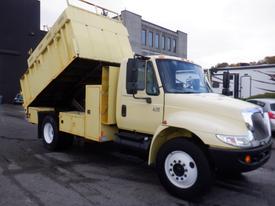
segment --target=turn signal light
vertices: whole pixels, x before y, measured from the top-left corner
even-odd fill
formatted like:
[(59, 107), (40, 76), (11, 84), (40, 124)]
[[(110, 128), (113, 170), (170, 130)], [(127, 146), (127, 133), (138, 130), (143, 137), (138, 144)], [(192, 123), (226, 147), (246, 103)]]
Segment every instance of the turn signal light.
[(250, 155), (246, 155), (244, 161), (245, 159), (245, 163), (250, 164), (252, 160), (251, 161), (251, 156)]
[(275, 113), (273, 112), (268, 112), (269, 118), (271, 119), (275, 119)]

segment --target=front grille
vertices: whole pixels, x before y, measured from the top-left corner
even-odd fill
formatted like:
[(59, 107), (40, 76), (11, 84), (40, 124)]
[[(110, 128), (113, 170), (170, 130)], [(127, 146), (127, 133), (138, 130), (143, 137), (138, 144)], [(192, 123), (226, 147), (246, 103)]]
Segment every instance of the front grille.
[(253, 114), (251, 118), (252, 118), (252, 122), (253, 122), (254, 129), (253, 133), (256, 140), (259, 140), (267, 138), (269, 135), (269, 133), (267, 125), (265, 123), (264, 117), (262, 113), (258, 112), (257, 112)]

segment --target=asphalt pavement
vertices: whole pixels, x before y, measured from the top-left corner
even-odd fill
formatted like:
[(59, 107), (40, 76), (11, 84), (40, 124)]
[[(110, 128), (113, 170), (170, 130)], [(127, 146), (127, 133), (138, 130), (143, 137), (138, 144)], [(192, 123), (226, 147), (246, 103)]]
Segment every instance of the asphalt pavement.
[(268, 163), (256, 170), (233, 178), (217, 177), (213, 187), (206, 196), (198, 197), (194, 202), (188, 202), (174, 197), (167, 193), (160, 184), (155, 169), (147, 166), (146, 161), (126, 153), (121, 153), (111, 144), (89, 144), (80, 140), (75, 142), (71, 149), (58, 152), (47, 151), (43, 146), (41, 139), (37, 139), (37, 126), (28, 123), (25, 119), (23, 110), (21, 106), (7, 105), (0, 105), (0, 206), (31, 206), (35, 205), (42, 206), (77, 206), (96, 205), (111, 206), (134, 205), (141, 206), (145, 205), (182, 206), (194, 205), (221, 206), (247, 205), (252, 206), (270, 206), (275, 205), (275, 158), (274, 151)]

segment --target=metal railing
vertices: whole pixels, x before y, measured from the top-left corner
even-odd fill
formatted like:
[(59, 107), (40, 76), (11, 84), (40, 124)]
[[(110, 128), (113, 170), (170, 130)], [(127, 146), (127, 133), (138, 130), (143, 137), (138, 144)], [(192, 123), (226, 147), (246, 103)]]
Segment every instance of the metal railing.
[[(94, 7), (95, 11), (96, 14), (100, 14), (100, 15), (115, 19), (119, 19), (117, 20), (121, 21), (120, 14), (111, 10), (97, 5), (85, 0), (74, 0), (74, 2), (80, 2), (88, 5)], [(83, 8), (80, 5), (72, 4), (72, 0), (67, 0), (67, 5), (77, 6), (81, 8)]]

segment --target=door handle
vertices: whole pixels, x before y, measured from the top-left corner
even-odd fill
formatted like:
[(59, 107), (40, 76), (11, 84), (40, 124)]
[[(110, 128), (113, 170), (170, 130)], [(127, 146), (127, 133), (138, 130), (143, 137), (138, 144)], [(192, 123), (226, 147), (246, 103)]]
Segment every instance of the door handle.
[(127, 115), (127, 109), (126, 105), (122, 105), (121, 110), (121, 115), (122, 117), (126, 117)]
[(150, 97), (136, 97), (134, 93), (133, 95), (133, 98), (136, 99), (142, 99), (146, 100), (146, 103), (151, 104), (152, 102), (152, 98)]

